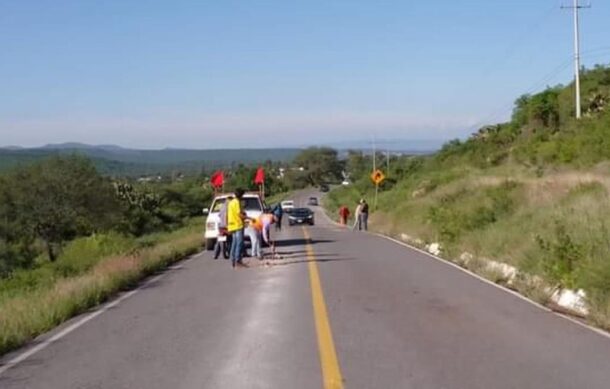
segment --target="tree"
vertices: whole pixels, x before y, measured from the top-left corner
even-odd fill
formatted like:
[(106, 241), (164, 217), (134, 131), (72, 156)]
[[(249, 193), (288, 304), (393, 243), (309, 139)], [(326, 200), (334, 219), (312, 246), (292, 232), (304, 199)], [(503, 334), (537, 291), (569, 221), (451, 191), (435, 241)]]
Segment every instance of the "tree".
[(115, 197), (112, 184), (98, 174), (93, 164), (87, 158), (77, 156), (54, 157), (15, 171), (5, 177), (5, 185), (3, 185), (3, 199), (12, 211), (7, 215), (6, 206), (0, 218), (11, 217), (25, 239), (39, 239), (43, 241), (50, 260), (54, 261), (57, 255), (57, 251), (65, 241), (103, 229), (110, 227), (120, 215), (120, 208)]
[(527, 124), (528, 120), (528, 108), (531, 98), (530, 94), (524, 94), (517, 99), (514, 104), (514, 107), (512, 115), (512, 121), (516, 126), (521, 127)]
[(161, 211), (160, 207), (161, 201), (159, 195), (146, 185), (133, 185), (127, 182), (115, 182), (116, 197), (121, 201), (124, 211), (118, 227), (121, 232), (128, 233), (136, 236), (140, 236), (161, 229), (165, 221), (170, 222), (170, 216), (165, 217)]
[(372, 157), (366, 157), (362, 151), (353, 150), (349, 150), (346, 163), (346, 168), (351, 177), (358, 178), (367, 175), (371, 172), (372, 168)]
[(311, 184), (309, 178), (308, 174), (304, 171), (289, 169), (285, 174), (284, 180), (289, 188), (294, 190), (299, 189), (303, 189), (307, 187), (307, 186)]
[(21, 226), (17, 223), (16, 211), (13, 205), (13, 197), (10, 192), (11, 184), (5, 177), (0, 177), (0, 277), (3, 277), (10, 273), (15, 268), (31, 266), (36, 255), (35, 250), (32, 249), (33, 238), (27, 235)]
[(547, 90), (532, 97), (529, 102), (529, 111), (530, 121), (537, 125), (554, 129), (559, 126), (559, 111), (558, 98), (559, 92), (558, 88), (548, 88)]
[(303, 168), (306, 174), (309, 184), (314, 185), (318, 185), (327, 181), (340, 180), (343, 166), (339, 160), (337, 151), (331, 148), (323, 147), (311, 147), (304, 150), (295, 157), (294, 163), (297, 168)]

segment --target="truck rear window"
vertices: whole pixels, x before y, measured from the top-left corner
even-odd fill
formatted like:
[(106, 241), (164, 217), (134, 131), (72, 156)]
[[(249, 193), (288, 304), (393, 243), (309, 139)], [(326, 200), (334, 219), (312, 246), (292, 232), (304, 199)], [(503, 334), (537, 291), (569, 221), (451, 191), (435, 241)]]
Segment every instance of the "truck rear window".
[(221, 206), (225, 203), (226, 199), (227, 198), (220, 198), (216, 199), (213, 205), (211, 212), (218, 213), (216, 212), (220, 212), (220, 210)]
[(248, 211), (262, 211), (260, 202), (258, 198), (253, 198), (249, 197), (251, 198), (243, 198), (242, 200), (242, 204), (243, 210)]
[[(242, 199), (242, 209), (245, 211), (262, 211), (260, 202), (258, 198), (248, 197)], [(225, 198), (217, 198), (213, 204), (211, 212), (216, 213), (220, 212), (220, 209), (227, 199)]]

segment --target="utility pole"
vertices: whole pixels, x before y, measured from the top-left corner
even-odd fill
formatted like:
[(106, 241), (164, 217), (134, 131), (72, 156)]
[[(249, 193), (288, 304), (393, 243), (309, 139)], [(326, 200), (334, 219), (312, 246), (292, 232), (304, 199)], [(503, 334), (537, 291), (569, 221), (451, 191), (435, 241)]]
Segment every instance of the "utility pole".
[(376, 171), (376, 144), (375, 137), (373, 137), (372, 145), (373, 147), (373, 172)]
[(387, 159), (387, 170), (386, 175), (389, 176), (390, 170), (390, 151), (388, 147), (387, 149), (387, 155), (386, 153)]
[[(376, 140), (374, 135), (373, 138), (373, 173), (376, 172), (377, 168), (376, 163)], [(374, 205), (374, 209), (377, 210), (378, 196), (378, 190), (379, 186), (376, 182), (375, 185), (375, 194)]]
[(574, 57), (575, 75), (575, 97), (576, 119), (580, 119), (582, 114), (581, 107), (580, 82), (580, 53), (579, 10), (583, 8), (591, 8), (591, 4), (585, 5), (580, 5), (579, 0), (573, 0), (573, 6), (561, 6), (562, 9), (573, 9), (574, 27), (574, 45), (575, 53)]

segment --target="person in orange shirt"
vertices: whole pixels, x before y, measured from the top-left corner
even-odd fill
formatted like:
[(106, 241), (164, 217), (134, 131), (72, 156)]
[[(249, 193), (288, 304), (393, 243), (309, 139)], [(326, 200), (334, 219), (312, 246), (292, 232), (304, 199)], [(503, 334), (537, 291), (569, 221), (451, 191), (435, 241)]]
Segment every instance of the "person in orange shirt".
[(271, 225), (278, 222), (278, 217), (271, 213), (265, 213), (259, 218), (260, 224), (260, 230), (263, 240), (267, 245), (271, 246), (272, 242), (270, 238)]
[(260, 259), (263, 259), (264, 255), (262, 248), (262, 241), (272, 247), (272, 243), (270, 239), (270, 235), (271, 225), (277, 222), (277, 217), (270, 213), (265, 213), (259, 217), (251, 220), (246, 230), (246, 233), (250, 238), (252, 245), (251, 255)]

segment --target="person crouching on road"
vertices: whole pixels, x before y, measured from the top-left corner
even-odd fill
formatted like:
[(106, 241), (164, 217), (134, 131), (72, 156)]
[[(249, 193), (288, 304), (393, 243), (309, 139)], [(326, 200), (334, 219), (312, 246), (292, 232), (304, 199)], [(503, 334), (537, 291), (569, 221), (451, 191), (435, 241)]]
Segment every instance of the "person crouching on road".
[(242, 260), (243, 256), (244, 240), (244, 222), (246, 216), (241, 207), (241, 201), (245, 191), (239, 187), (235, 192), (235, 198), (230, 201), (227, 207), (227, 228), (232, 238), (230, 254), (232, 265), (234, 267), (238, 264), (243, 264)]
[[(268, 246), (272, 248), (272, 257), (276, 256), (275, 255), (275, 243), (271, 240), (270, 235), (271, 229), (271, 225), (278, 222), (278, 220), (276, 216), (270, 213), (266, 213), (261, 216), (259, 220), (260, 231), (263, 240)], [(263, 255), (260, 257), (262, 260)]]
[(251, 256), (256, 257), (262, 260), (264, 256), (262, 249), (262, 241), (264, 241), (267, 245), (272, 246), (272, 242), (270, 240), (270, 233), (271, 225), (277, 221), (277, 219), (273, 214), (265, 213), (258, 218), (250, 220), (249, 224), (245, 231), (247, 236), (249, 236), (252, 244)]
[(245, 229), (245, 235), (250, 238), (251, 246), (251, 257), (256, 257), (262, 260), (261, 241), (261, 229), (262, 229), (260, 217), (258, 218), (248, 220), (248, 225)]

